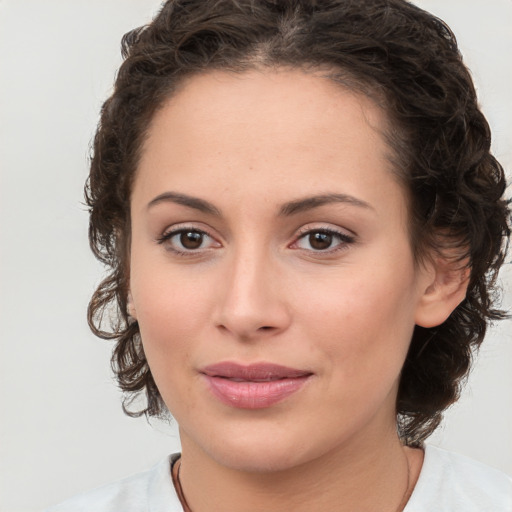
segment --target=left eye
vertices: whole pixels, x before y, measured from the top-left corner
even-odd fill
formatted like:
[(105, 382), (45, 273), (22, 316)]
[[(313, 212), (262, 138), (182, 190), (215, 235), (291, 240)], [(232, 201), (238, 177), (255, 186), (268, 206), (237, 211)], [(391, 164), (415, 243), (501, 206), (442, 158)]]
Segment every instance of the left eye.
[(180, 229), (178, 230), (172, 231), (162, 236), (159, 240), (159, 242), (168, 246), (172, 250), (179, 252), (191, 252), (196, 250), (209, 248), (215, 245), (214, 239), (204, 232), (196, 229)]
[(332, 231), (324, 230), (318, 230), (314, 231), (310, 231), (301, 236), (297, 241), (296, 244), (298, 248), (303, 249), (317, 251), (327, 251), (330, 249), (335, 249), (342, 245), (345, 245), (352, 242), (352, 238), (346, 235)]

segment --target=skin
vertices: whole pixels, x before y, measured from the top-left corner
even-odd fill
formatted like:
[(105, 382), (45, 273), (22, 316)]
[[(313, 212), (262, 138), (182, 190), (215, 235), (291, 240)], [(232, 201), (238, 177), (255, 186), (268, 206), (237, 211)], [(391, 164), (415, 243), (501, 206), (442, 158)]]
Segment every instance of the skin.
[[(129, 310), (139, 323), (146, 356), (163, 399), (179, 424), (183, 450), (180, 476), (186, 498), (194, 512), (276, 510), (396, 511), (405, 495), (410, 493), (421, 469), (422, 451), (403, 448), (396, 434), (395, 404), (399, 377), (415, 324), (428, 326), (440, 324), (464, 297), (465, 281), (434, 261), (420, 266), (414, 263), (407, 228), (407, 195), (393, 173), (388, 156), (390, 151), (379, 132), (386, 127), (386, 116), (370, 99), (346, 90), (316, 74), (282, 68), (235, 75), (217, 71), (194, 77), (158, 111), (150, 126), (134, 184), (131, 205), (132, 227)], [(199, 369), (224, 360), (247, 364), (265, 361), (310, 371), (314, 374), (300, 390), (278, 404), (259, 410), (236, 409), (218, 401), (207, 388)], [(339, 193), (357, 200), (332, 202), (283, 216), (283, 205), (309, 197)], [(168, 191), (208, 201), (218, 212), (206, 212), (170, 199), (151, 202)], [(186, 250), (177, 235), (162, 242), (162, 237), (179, 228), (204, 232), (198, 249)], [(325, 250), (314, 249), (308, 234), (315, 230), (336, 230)]]

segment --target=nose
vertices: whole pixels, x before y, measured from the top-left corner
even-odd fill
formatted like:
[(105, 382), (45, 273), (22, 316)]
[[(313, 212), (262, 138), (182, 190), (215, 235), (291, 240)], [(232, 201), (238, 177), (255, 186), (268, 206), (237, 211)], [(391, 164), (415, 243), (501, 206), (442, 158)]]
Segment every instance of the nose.
[(286, 297), (286, 289), (283, 285), (278, 266), (269, 255), (252, 251), (244, 251), (243, 254), (235, 255), (232, 260), (226, 263), (226, 269), (222, 277), (223, 282), (219, 283), (220, 289), (214, 318), (217, 328), (241, 340), (251, 340), (272, 336), (287, 329), (291, 321), (291, 316)]

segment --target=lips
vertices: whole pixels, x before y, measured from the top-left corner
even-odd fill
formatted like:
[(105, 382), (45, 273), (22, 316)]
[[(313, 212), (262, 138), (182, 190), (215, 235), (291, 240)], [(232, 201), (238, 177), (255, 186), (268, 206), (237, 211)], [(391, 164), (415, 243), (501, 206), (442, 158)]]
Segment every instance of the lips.
[(213, 395), (225, 404), (238, 408), (249, 409), (259, 409), (269, 407), (285, 399), (300, 390), (313, 374), (308, 371), (287, 367), (270, 363), (263, 363), (248, 365), (242, 365), (230, 362), (223, 362), (204, 367), (201, 371)]

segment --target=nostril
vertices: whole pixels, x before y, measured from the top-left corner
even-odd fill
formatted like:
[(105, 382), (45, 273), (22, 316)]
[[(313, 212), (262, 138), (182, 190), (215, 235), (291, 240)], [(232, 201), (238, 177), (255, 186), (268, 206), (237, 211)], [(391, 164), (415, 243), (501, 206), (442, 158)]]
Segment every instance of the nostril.
[(258, 329), (260, 330), (270, 330), (273, 328), (270, 326), (263, 326)]

